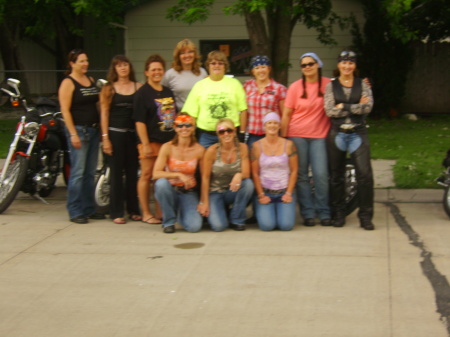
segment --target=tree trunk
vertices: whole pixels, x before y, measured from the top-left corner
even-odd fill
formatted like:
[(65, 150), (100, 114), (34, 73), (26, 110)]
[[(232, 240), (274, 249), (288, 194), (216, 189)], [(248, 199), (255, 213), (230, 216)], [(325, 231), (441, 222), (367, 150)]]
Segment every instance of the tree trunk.
[(265, 55), (270, 56), (271, 45), (270, 43), (265, 25), (265, 22), (260, 11), (256, 11), (252, 12), (245, 11), (245, 17), (246, 25), (248, 33), (253, 54), (256, 55)]
[(287, 86), (288, 80), (289, 60), (291, 41), (291, 37), (293, 28), (292, 19), (292, 14), (287, 11), (285, 6), (292, 6), (291, 1), (285, 1), (285, 4), (277, 6), (274, 13), (274, 20), (272, 20), (275, 24), (273, 31), (272, 52), (272, 60), (273, 76), (276, 81), (281, 83)]

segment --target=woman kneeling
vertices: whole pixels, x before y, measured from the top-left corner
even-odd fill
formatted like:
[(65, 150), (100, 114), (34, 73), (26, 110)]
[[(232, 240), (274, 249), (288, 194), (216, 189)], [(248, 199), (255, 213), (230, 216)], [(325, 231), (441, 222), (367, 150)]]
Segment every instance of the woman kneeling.
[(201, 167), (201, 163), (205, 150), (202, 146), (198, 144), (195, 135), (195, 127), (193, 118), (184, 114), (180, 114), (174, 121), (176, 134), (173, 140), (164, 144), (161, 148), (154, 167), (153, 178), (158, 180), (155, 183), (155, 197), (161, 206), (163, 215), (163, 229), (164, 233), (174, 233), (176, 220), (187, 232), (197, 232), (201, 229), (202, 223), (202, 216), (197, 212), (196, 207), (199, 201), (198, 193), (195, 188), (197, 184), (195, 176), (197, 167)]
[[(250, 166), (247, 145), (239, 142), (236, 134), (236, 130), (233, 121), (227, 117), (219, 120), (216, 126), (216, 132), (220, 142), (207, 148), (202, 175), (202, 185), (201, 202), (198, 209), (201, 214), (208, 217), (208, 221), (213, 231), (222, 231), (229, 226), (235, 230), (245, 230), (246, 208), (254, 192), (254, 186), (252, 181), (249, 177), (250, 171)], [(227, 215), (229, 212), (229, 222)]]
[(280, 125), (280, 116), (276, 113), (273, 112), (266, 114), (263, 120), (266, 136), (262, 139), (254, 143), (252, 147), (252, 174), (255, 186), (258, 196), (255, 204), (256, 216), (258, 224), (261, 230), (268, 231), (278, 228), (285, 231), (290, 230), (294, 227), (296, 213), (295, 204), (295, 195), (294, 190), (297, 178), (298, 164), (297, 154), (295, 146), (292, 141), (283, 138), (279, 136)]

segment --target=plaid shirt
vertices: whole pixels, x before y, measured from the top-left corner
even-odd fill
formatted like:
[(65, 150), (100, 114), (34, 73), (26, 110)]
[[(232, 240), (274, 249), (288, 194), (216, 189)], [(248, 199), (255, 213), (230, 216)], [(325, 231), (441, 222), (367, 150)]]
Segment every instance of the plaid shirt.
[(287, 90), (285, 86), (271, 79), (269, 84), (266, 86), (265, 90), (261, 95), (257, 86), (255, 78), (244, 83), (244, 86), (248, 108), (248, 122), (247, 131), (252, 134), (261, 135), (265, 134), (263, 127), (263, 117), (270, 112), (277, 112), (281, 117), (279, 102), (285, 99)]

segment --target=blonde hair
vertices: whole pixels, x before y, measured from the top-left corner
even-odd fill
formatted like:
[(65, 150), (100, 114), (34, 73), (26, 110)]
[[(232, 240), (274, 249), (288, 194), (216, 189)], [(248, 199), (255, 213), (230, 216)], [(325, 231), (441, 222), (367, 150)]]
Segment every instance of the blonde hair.
[[(234, 131), (234, 141), (237, 146), (239, 146), (239, 140), (237, 135), (237, 131), (234, 122), (229, 118), (220, 118), (216, 124), (216, 134), (218, 130), (219, 129), (217, 129), (220, 124), (224, 124), (233, 129)], [(219, 136), (219, 146), (221, 145), (221, 141)]]
[(190, 39), (184, 39), (178, 42), (173, 52), (173, 58), (172, 65), (173, 69), (179, 73), (183, 70), (182, 63), (181, 65), (180, 55), (182, 51), (188, 49), (194, 51), (195, 55), (195, 59), (192, 65), (192, 71), (196, 76), (200, 75), (201, 61), (200, 63), (201, 56), (198, 51), (195, 45)]

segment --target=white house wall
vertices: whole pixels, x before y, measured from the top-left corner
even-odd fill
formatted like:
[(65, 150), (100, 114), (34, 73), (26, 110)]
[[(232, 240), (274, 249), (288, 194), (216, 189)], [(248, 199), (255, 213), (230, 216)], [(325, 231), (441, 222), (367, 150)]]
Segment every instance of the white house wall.
[[(185, 38), (189, 38), (198, 46), (200, 40), (235, 39), (248, 39), (244, 18), (236, 15), (225, 16), (221, 9), (230, 4), (231, 0), (217, 0), (207, 21), (189, 25), (177, 22), (173, 22), (165, 18), (168, 8), (175, 4), (176, 0), (155, 0), (130, 10), (126, 15), (125, 20), (126, 31), (125, 40), (125, 50), (133, 63), (139, 79), (144, 80), (143, 70), (146, 58), (151, 54), (158, 53), (165, 58), (169, 67), (172, 60), (172, 53), (176, 43)], [(333, 47), (322, 45), (317, 39), (315, 30), (309, 30), (298, 24), (293, 32), (291, 44), (290, 62), (292, 66), (289, 75), (289, 83), (298, 79), (301, 75), (298, 65), (298, 58), (303, 53), (311, 51), (316, 52), (324, 63), (324, 76), (330, 76), (336, 64), (336, 56), (341, 49), (351, 44), (352, 40), (349, 30), (343, 31), (336, 27), (334, 37), (339, 44)], [(347, 15), (352, 12), (361, 20), (362, 14), (358, 0), (334, 0), (333, 5), (334, 11), (341, 15)], [(243, 76), (240, 80), (246, 80)]]

